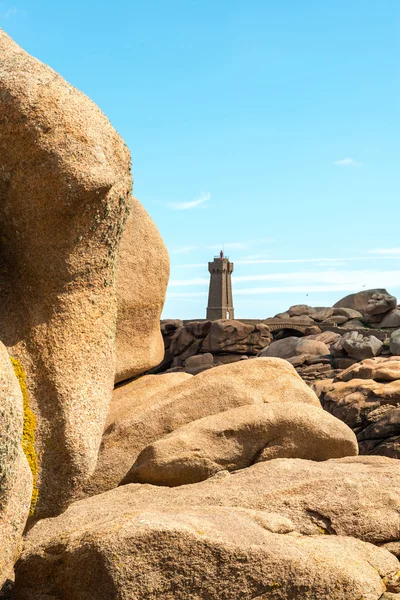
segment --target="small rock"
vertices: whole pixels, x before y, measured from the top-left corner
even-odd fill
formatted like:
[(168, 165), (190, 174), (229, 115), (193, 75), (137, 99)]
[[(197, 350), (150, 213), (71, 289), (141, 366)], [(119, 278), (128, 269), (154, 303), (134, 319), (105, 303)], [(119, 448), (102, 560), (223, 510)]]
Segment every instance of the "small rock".
[(390, 350), (392, 354), (396, 356), (400, 356), (400, 329), (398, 329), (391, 334), (390, 341)]
[(333, 309), (333, 313), (334, 315), (345, 316), (349, 319), (360, 319), (362, 318), (362, 314), (358, 311), (350, 308), (339, 307)]
[(383, 342), (374, 336), (364, 336), (355, 332), (343, 335), (343, 348), (351, 358), (362, 360), (376, 356), (380, 351), (383, 345)]
[(185, 361), (185, 372), (192, 375), (196, 375), (206, 370), (214, 367), (213, 359), (213, 355), (210, 353), (203, 354), (190, 357)]

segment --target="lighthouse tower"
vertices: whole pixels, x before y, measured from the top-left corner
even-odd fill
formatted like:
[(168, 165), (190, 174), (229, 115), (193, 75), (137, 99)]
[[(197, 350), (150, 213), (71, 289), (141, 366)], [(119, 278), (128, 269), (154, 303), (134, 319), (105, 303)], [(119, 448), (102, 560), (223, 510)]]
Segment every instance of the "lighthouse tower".
[(213, 262), (208, 262), (208, 269), (210, 273), (210, 282), (207, 315), (207, 320), (228, 319), (234, 319), (234, 312), (232, 296), (231, 274), (233, 273), (234, 263), (230, 262), (228, 257), (225, 257), (221, 249), (220, 255), (214, 258)]

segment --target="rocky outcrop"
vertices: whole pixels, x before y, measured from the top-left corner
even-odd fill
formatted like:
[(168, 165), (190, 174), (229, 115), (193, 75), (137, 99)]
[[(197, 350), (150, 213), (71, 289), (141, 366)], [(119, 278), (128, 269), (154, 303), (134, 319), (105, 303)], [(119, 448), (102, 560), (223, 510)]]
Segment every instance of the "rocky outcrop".
[(135, 198), (123, 235), (120, 249), (117, 282), (118, 311), (116, 340), (116, 355), (117, 353), (115, 380), (117, 382), (138, 376), (159, 364), (164, 357), (164, 345), (159, 323), (169, 277), (169, 258), (167, 250), (155, 225), (146, 211)]
[[(193, 377), (187, 375), (188, 379), (168, 389), (155, 393), (139, 404), (129, 401), (129, 390), (126, 395), (126, 411), (120, 417), (118, 414), (110, 415), (100, 449), (96, 471), (87, 493), (99, 493), (117, 485), (130, 469), (140, 453), (146, 446), (181, 427), (195, 420), (240, 406), (249, 405), (260, 405), (271, 402), (299, 402), (319, 407), (320, 403), (314, 393), (297, 374), (294, 368), (287, 361), (271, 358), (256, 358), (248, 361), (241, 361), (205, 371)], [(173, 377), (186, 375), (181, 373), (170, 373), (163, 376)], [(133, 390), (136, 382), (130, 384)]]
[(399, 564), (393, 554), (372, 544), (384, 545), (400, 535), (398, 516), (400, 498), (392, 492), (400, 485), (400, 464), (389, 459), (375, 457), (367, 459), (352, 458), (315, 463), (310, 461), (281, 459), (260, 463), (231, 475), (220, 475), (202, 483), (175, 488), (129, 485), (74, 504), (63, 514), (56, 518), (39, 522), (28, 534), (23, 554), (17, 566), (16, 581), (18, 599), (32, 600), (41, 596), (71, 598), (78, 600), (104, 600), (124, 594), (128, 597), (177, 599), (204, 598), (230, 600), (268, 596), (283, 600), (299, 597), (303, 600), (332, 597), (338, 600), (382, 600), (383, 594), (400, 592)]
[(0, 237), (2, 264), (0, 283), (2, 298), (0, 305), (0, 338), (26, 370), (30, 402), (37, 419), (36, 450), (39, 460), (39, 494), (36, 517), (57, 513), (65, 507), (94, 469), (114, 382), (115, 362), (114, 340), (116, 311), (115, 272), (120, 239), (131, 201), (130, 155), (126, 146), (99, 108), (51, 69), (27, 54), (0, 30), (0, 198)]
[(23, 432), (24, 412), (23, 396), (9, 356), (4, 346), (0, 342), (0, 550), (0, 589), (8, 577), (19, 554), (22, 544), (22, 535), (30, 509), (32, 493), (32, 475), (23, 448), (23, 434), (28, 435), (27, 431)]
[(355, 310), (364, 315), (367, 311), (367, 308), (371, 300), (377, 295), (389, 296), (390, 295), (386, 289), (370, 289), (355, 293), (351, 294), (343, 298), (334, 304), (334, 308), (345, 308)]
[(382, 341), (372, 335), (368, 336), (364, 336), (360, 333), (353, 331), (345, 334), (332, 345), (331, 350), (334, 357), (349, 357), (358, 360), (362, 360), (374, 357), (379, 354), (383, 347)]
[(397, 306), (397, 299), (382, 288), (381, 289), (367, 290), (347, 296), (338, 302), (332, 307), (313, 307), (306, 305), (296, 305), (289, 308), (287, 312), (280, 313), (273, 317), (265, 320), (266, 324), (273, 325), (283, 320), (289, 330), (291, 325), (302, 325), (330, 327), (343, 327), (347, 329), (354, 330), (370, 327), (388, 328), (400, 326), (400, 310)]
[(277, 403), (239, 407), (194, 421), (148, 446), (141, 452), (132, 468), (124, 478), (123, 483), (147, 483), (172, 486), (194, 483), (211, 477), (222, 470), (234, 471), (248, 467), (257, 462), (280, 458), (303, 458), (313, 460), (325, 460), (358, 454), (357, 440), (352, 430), (339, 420), (317, 407), (294, 402), (281, 404)]
[(174, 369), (178, 368), (192, 372), (192, 363), (189, 359), (194, 356), (205, 354), (212, 354), (213, 361), (199, 359), (197, 373), (201, 372), (200, 365), (204, 364), (205, 368), (235, 362), (243, 357), (254, 356), (269, 344), (271, 339), (269, 328), (263, 322), (252, 325), (246, 324), (236, 320), (223, 319), (214, 321), (195, 321), (189, 322), (184, 325), (179, 321), (169, 320), (161, 322), (161, 330), (163, 334), (165, 349), (164, 361), (151, 372), (162, 372), (170, 368)]
[(385, 358), (379, 357), (361, 362), (352, 366), (338, 375), (333, 381), (320, 388), (320, 398), (323, 408), (346, 423), (356, 433), (360, 454), (377, 454), (400, 459), (400, 357)]

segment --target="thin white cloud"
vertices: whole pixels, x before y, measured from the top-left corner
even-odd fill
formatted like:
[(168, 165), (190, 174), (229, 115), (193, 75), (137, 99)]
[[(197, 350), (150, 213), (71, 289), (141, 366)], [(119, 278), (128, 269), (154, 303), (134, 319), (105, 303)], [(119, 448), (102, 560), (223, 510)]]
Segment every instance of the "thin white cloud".
[(0, 16), (6, 19), (8, 19), (17, 16), (22, 16), (26, 15), (26, 11), (18, 8), (15, 6), (10, 6), (3, 2), (1, 2), (0, 5), (0, 10), (1, 12)]
[(247, 249), (248, 247), (247, 243), (239, 242), (229, 242), (229, 243), (210, 245), (205, 247), (208, 249), (217, 250), (221, 250), (221, 248), (224, 248), (224, 250), (235, 249)]
[(334, 161), (332, 164), (336, 166), (347, 167), (361, 167), (362, 163), (351, 158), (348, 157), (346, 158)]
[[(357, 291), (364, 288), (387, 287), (400, 286), (400, 270), (383, 271), (379, 270), (366, 269), (364, 270), (344, 270), (310, 271), (277, 273), (273, 273), (254, 275), (232, 276), (235, 293), (247, 293), (248, 288), (244, 289), (238, 288), (236, 284), (263, 281), (280, 281), (290, 283), (300, 282), (303, 286), (311, 288), (317, 284), (321, 285), (325, 284), (331, 287), (345, 290), (350, 289)], [(178, 287), (207, 286), (210, 278), (202, 277), (188, 279), (174, 280), (169, 281), (169, 287)]]
[(181, 247), (172, 249), (170, 252), (172, 254), (186, 254), (191, 252), (197, 249), (199, 247), (197, 246), (183, 246)]
[(393, 248), (382, 248), (370, 250), (367, 252), (371, 254), (386, 255), (399, 255), (400, 257), (400, 247), (397, 247)]
[[(356, 261), (371, 261), (371, 259), (376, 260), (400, 260), (400, 254), (394, 252), (373, 256), (346, 257), (342, 258), (317, 258), (283, 259), (252, 259), (248, 258), (236, 260), (233, 261), (235, 265), (273, 264), (314, 264), (317, 266), (331, 266), (333, 267), (342, 266), (346, 263)], [(206, 264), (205, 262), (201, 263), (191, 263), (178, 265), (174, 265), (173, 268), (177, 269), (192, 268), (205, 268)]]
[(205, 208), (209, 206), (205, 204), (211, 197), (210, 193), (202, 193), (200, 197), (196, 199), (191, 201), (181, 202), (173, 202), (168, 204), (168, 207), (174, 210), (188, 210), (196, 208)]

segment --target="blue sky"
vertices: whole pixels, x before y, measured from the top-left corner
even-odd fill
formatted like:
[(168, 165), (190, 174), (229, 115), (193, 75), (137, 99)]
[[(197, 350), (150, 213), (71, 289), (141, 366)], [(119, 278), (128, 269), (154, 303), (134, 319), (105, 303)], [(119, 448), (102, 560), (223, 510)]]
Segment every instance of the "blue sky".
[(134, 191), (158, 225), (171, 255), (171, 277), (164, 317), (197, 318), (205, 317), (208, 283), (207, 263), (222, 246), (235, 264), (233, 283), (236, 317), (264, 318), (295, 304), (329, 305), (344, 295), (368, 287), (386, 287), (400, 298), (399, 118), (400, 94), (400, 2), (396, 0), (125, 0), (114, 2), (73, 0), (66, 3), (26, 0), (0, 1), (0, 26), (29, 52), (50, 65), (89, 96), (102, 108), (131, 149), (135, 182)]

